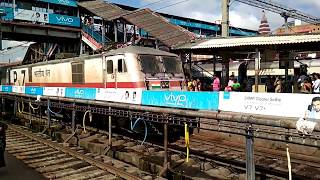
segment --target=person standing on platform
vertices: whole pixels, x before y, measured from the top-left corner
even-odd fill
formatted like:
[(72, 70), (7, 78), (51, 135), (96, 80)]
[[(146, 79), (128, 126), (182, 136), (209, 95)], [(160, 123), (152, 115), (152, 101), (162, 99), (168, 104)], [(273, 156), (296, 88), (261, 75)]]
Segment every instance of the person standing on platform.
[(313, 93), (319, 94), (320, 92), (320, 83), (319, 74), (316, 74), (314, 75), (315, 79), (312, 86), (313, 88)]
[(220, 89), (220, 80), (216, 74), (214, 74), (213, 77), (213, 83), (212, 90), (215, 91), (219, 91)]
[(238, 79), (234, 79), (233, 81), (234, 83), (232, 85), (232, 90), (237, 92), (241, 91), (240, 90), (241, 85), (240, 84), (237, 80)]
[(202, 89), (202, 85), (200, 79), (198, 78), (196, 82), (196, 91), (201, 91)]
[(275, 93), (281, 93), (282, 91), (282, 81), (280, 77), (277, 77), (274, 83), (275, 89)]

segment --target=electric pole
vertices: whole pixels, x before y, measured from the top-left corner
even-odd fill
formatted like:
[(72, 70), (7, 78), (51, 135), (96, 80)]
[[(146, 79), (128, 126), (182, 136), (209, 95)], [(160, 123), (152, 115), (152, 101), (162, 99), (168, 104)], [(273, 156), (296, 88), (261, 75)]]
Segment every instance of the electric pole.
[(222, 0), (222, 20), (221, 24), (222, 28), (222, 37), (228, 37), (229, 35), (229, 10), (230, 0)]
[[(221, 24), (222, 28), (222, 37), (225, 38), (229, 36), (229, 12), (230, 0), (222, 0), (222, 20)], [(222, 65), (221, 84), (221, 90), (225, 90), (223, 89), (228, 85), (229, 77), (229, 69), (230, 55), (226, 54), (228, 53), (223, 53), (222, 56)]]

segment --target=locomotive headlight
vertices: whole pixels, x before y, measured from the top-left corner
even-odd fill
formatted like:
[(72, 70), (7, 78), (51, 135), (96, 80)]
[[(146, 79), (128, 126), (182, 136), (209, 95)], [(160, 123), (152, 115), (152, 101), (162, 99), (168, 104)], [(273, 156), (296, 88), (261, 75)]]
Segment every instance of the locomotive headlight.
[(161, 81), (161, 85), (160, 83), (162, 89), (166, 89), (169, 88), (170, 84), (169, 86), (169, 81)]

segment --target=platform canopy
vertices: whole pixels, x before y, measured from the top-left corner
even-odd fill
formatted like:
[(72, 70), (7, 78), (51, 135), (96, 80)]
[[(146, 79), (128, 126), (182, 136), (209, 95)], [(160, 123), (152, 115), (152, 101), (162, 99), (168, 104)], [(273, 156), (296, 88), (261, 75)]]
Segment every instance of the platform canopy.
[(107, 21), (110, 21), (118, 18), (122, 16), (123, 15), (128, 13), (129, 12), (113, 4), (105, 2), (106, 1), (100, 0), (93, 0), (95, 1), (90, 1), (78, 2), (78, 5), (83, 8), (100, 17)]
[(150, 35), (159, 40), (167, 46), (171, 48), (181, 44), (189, 42), (194, 39), (195, 39), (195, 35), (187, 30), (179, 26), (172, 24), (167, 20), (163, 17), (157, 13), (149, 9), (138, 9), (134, 11), (127, 11), (114, 4), (110, 3), (100, 0), (95, 0), (93, 1), (89, 1), (79, 2), (78, 5), (83, 8), (89, 11), (93, 14), (102, 18), (107, 21), (110, 21), (118, 19), (122, 19), (129, 23), (138, 27), (142, 29)]
[(195, 35), (187, 30), (179, 26), (175, 25), (172, 24), (160, 15), (154, 12), (149, 9), (140, 9), (123, 16), (124, 19), (132, 24), (137, 26), (147, 32), (154, 37), (158, 39), (162, 42), (169, 47), (173, 47), (177, 45), (189, 42), (195, 38)]
[(227, 51), (230, 53), (234, 53), (240, 51), (252, 51), (257, 48), (262, 49), (285, 50), (307, 51), (318, 50), (320, 49), (320, 34), (297, 34), (295, 35), (287, 35), (263, 36), (238, 37), (221, 38), (221, 37), (209, 39), (197, 40), (190, 43), (186, 43), (178, 46), (173, 49), (177, 50), (192, 51), (192, 52), (205, 53), (221, 51)]

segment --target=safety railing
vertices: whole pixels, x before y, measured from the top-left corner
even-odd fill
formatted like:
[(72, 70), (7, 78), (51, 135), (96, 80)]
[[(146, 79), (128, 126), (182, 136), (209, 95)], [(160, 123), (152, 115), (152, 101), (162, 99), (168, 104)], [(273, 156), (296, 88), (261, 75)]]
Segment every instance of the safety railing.
[(82, 24), (82, 30), (89, 35), (95, 40), (99, 43), (103, 45), (107, 44), (107, 43), (111, 42), (111, 40), (105, 36), (103, 41), (103, 37), (101, 33), (97, 31), (94, 31), (94, 27), (93, 26), (89, 26), (84, 24)]

